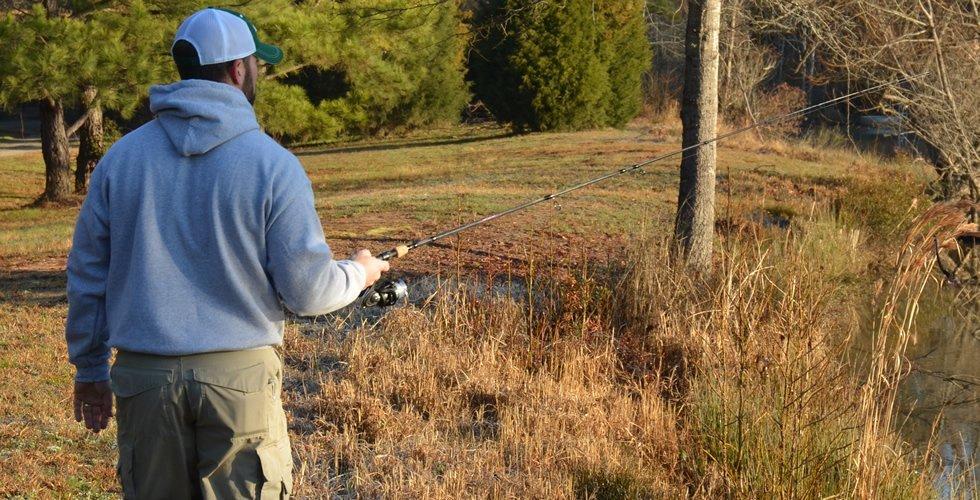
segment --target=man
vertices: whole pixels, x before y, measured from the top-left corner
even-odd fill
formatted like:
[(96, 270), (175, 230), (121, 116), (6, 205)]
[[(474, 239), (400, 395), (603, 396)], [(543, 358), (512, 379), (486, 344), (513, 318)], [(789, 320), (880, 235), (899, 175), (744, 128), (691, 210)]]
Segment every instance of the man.
[[(253, 112), (258, 58), (274, 65), (283, 57), (280, 49), (259, 42), (254, 26), (238, 12), (207, 8), (188, 17), (179, 27), (172, 50), (182, 81), (150, 89), (150, 106), (156, 118), (116, 142), (92, 174), (90, 190), (79, 215), (68, 261), (69, 308), (66, 332), (70, 362), (76, 366), (74, 417), (96, 433), (107, 427), (112, 411), (112, 394), (116, 396), (119, 455), (118, 470), (125, 498), (279, 498), (289, 495), (292, 462), (281, 400), (282, 368), (273, 346), (282, 344), (284, 306), (301, 315), (322, 314), (348, 305), (389, 266), (363, 249), (349, 260), (334, 261), (315, 209), (310, 181), (296, 158), (260, 131)], [(111, 348), (118, 350), (111, 374), (108, 364)]]

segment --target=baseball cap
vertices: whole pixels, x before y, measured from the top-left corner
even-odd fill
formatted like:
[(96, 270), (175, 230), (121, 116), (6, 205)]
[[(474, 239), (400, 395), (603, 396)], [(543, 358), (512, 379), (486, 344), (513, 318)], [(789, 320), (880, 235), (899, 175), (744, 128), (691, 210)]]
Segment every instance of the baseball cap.
[(283, 52), (278, 47), (263, 43), (259, 40), (255, 26), (242, 14), (228, 9), (209, 7), (194, 13), (182, 22), (175, 35), (174, 44), (181, 40), (190, 43), (198, 53), (197, 61), (188, 61), (192, 64), (205, 65), (221, 63), (243, 58), (253, 54), (258, 58), (270, 64), (276, 64), (283, 58)]

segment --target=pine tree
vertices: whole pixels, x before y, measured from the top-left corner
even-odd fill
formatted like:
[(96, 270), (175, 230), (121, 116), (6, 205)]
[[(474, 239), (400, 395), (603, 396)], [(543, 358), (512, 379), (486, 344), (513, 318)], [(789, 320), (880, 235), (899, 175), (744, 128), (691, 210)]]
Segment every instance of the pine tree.
[[(93, 115), (99, 115), (103, 106), (127, 112), (133, 109), (136, 98), (165, 66), (159, 56), (158, 34), (163, 33), (162, 21), (139, 2), (64, 2), (46, 0), (43, 5), (35, 3), (30, 11), (7, 11), (0, 20), (0, 86), (0, 105), (7, 107), (37, 101), (41, 114), (41, 141), (46, 173), (45, 190), (37, 202), (61, 202), (71, 194), (71, 164), (68, 140)], [(99, 155), (99, 126), (92, 125), (82, 136), (88, 143), (82, 148), (84, 155), (80, 162), (86, 170)], [(79, 104), (85, 94), (87, 108), (81, 119), (70, 125), (64, 122), (65, 107)]]
[(179, 20), (174, 17), (151, 13), (154, 5), (145, 5), (139, 2), (127, 2), (109, 9), (102, 3), (100, 10), (85, 13), (82, 26), (82, 52), (78, 57), (75, 73), (78, 89), (74, 97), (85, 117), (79, 129), (79, 149), (76, 161), (75, 192), (85, 192), (88, 177), (106, 150), (103, 127), (103, 110), (108, 109), (128, 118), (142, 102), (150, 85), (173, 77), (176, 73), (165, 49), (169, 44), (169, 39)]
[(651, 48), (646, 35), (647, 26), (644, 17), (644, 0), (599, 0), (597, 9), (601, 15), (602, 24), (599, 40), (599, 56), (607, 69), (610, 88), (606, 108), (607, 124), (616, 127), (621, 127), (640, 112), (642, 104), (642, 77), (649, 70), (652, 58)]
[(244, 10), (268, 36), (271, 41), (283, 47), (285, 57), (260, 86), (256, 108), (261, 123), (270, 134), (288, 141), (326, 140), (342, 135), (371, 134), (394, 129), (416, 127), (438, 122), (456, 122), (470, 96), (463, 76), (465, 39), (458, 3), (454, 1), (430, 3), (413, 0), (359, 0), (298, 3), (277, 0), (247, 5)]
[(537, 130), (575, 130), (603, 125), (607, 122), (606, 107), (610, 90), (607, 70), (598, 56), (598, 36), (600, 27), (593, 16), (591, 0), (567, 0), (563, 3), (543, 3), (525, 10), (526, 14), (517, 18), (516, 28), (517, 48), (508, 61), (522, 77), (519, 92), (530, 96), (531, 107), (526, 115), (516, 117), (515, 126)]
[(481, 5), (473, 19), (479, 38), (469, 58), (469, 77), (473, 82), (476, 96), (484, 102), (499, 120), (512, 123), (517, 130), (554, 130), (577, 129), (609, 125), (620, 126), (636, 115), (640, 108), (641, 77), (649, 66), (650, 52), (645, 33), (642, 0), (556, 0), (543, 2), (532, 0), (492, 0)]
[(67, 70), (74, 65), (75, 53), (69, 48), (79, 40), (80, 23), (69, 23), (60, 18), (51, 5), (34, 4), (32, 11), (16, 17), (9, 13), (0, 21), (0, 84), (0, 104), (11, 106), (28, 102), (37, 102), (41, 117), (42, 139), (42, 152), (45, 164), (45, 190), (38, 201), (62, 201), (70, 195), (70, 162), (68, 140), (64, 118), (64, 102), (67, 96), (73, 95), (76, 89), (73, 75)]

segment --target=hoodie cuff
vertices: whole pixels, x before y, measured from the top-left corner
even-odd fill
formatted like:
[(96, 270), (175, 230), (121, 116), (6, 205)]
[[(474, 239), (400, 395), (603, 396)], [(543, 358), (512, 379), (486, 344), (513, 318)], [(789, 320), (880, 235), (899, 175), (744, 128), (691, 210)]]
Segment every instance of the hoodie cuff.
[(366, 277), (367, 273), (364, 266), (358, 262), (353, 260), (348, 260), (345, 262), (349, 262), (352, 268), (357, 272), (356, 277), (358, 280), (357, 285), (358, 294), (362, 290), (366, 288)]
[(76, 372), (75, 381), (86, 383), (106, 381), (110, 379), (110, 372), (109, 365), (107, 362), (102, 364), (85, 367), (76, 367)]

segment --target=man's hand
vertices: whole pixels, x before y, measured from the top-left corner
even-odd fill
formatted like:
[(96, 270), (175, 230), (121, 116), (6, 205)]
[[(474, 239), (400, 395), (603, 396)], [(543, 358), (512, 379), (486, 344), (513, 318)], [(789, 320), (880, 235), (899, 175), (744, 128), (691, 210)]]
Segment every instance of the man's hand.
[(365, 268), (367, 278), (365, 288), (372, 286), (380, 277), (381, 273), (389, 271), (390, 267), (388, 262), (373, 257), (370, 251), (365, 248), (352, 255), (351, 260), (359, 263)]
[(108, 381), (94, 382), (75, 382), (74, 386), (74, 415), (76, 422), (81, 422), (84, 418), (85, 427), (96, 434), (107, 427), (113, 414), (113, 396)]

